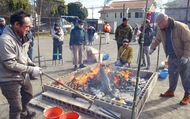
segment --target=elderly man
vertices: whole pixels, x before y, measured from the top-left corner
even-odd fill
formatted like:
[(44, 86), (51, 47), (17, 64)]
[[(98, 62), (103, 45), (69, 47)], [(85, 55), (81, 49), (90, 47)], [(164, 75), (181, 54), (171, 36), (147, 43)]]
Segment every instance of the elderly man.
[(27, 37), (26, 39), (26, 34), (27, 34), (31, 26), (30, 14), (27, 13), (22, 10), (17, 10), (10, 18), (10, 23), (11, 25), (5, 28), (3, 33), (0, 37), (0, 85), (2, 93), (6, 98), (9, 104), (9, 119), (29, 119), (35, 116), (36, 112), (29, 111), (28, 106), (29, 102), (32, 98), (33, 97), (32, 92), (32, 86), (29, 78), (29, 74), (32, 74), (35, 78), (35, 76), (39, 76), (41, 72), (39, 67), (35, 67), (33, 62), (32, 62), (28, 56), (27, 51), (28, 53), (29, 41)]
[(169, 86), (168, 90), (164, 93), (159, 94), (162, 97), (171, 97), (175, 96), (174, 93), (177, 86), (178, 79), (180, 74), (183, 87), (185, 92), (184, 91), (184, 96), (182, 100), (180, 102), (181, 105), (187, 105), (190, 101), (190, 60), (189, 62), (190, 54), (190, 32), (188, 27), (186, 24), (176, 21), (170, 17), (169, 18), (166, 14), (160, 13), (157, 17), (156, 21), (159, 27), (157, 35), (150, 47), (150, 55), (158, 45), (162, 42), (164, 50), (168, 59), (169, 82)]
[(0, 36), (1, 36), (6, 25), (6, 22), (4, 18), (2, 17), (0, 17)]

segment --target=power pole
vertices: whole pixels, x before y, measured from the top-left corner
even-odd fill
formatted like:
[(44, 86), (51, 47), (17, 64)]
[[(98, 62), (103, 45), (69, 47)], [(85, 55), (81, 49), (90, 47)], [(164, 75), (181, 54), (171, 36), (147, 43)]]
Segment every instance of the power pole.
[(125, 2), (123, 5), (123, 19), (125, 16)]
[(189, 0), (188, 0), (187, 4), (186, 15), (185, 19), (185, 23), (188, 24), (188, 16), (189, 4)]

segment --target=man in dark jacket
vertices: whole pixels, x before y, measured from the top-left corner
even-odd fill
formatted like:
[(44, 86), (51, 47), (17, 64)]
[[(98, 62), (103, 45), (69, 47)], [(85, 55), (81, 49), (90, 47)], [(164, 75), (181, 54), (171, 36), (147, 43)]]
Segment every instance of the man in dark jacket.
[(3, 31), (6, 26), (6, 22), (4, 18), (2, 17), (0, 17), (0, 37), (2, 35)]
[(115, 39), (117, 43), (118, 52), (120, 48), (123, 44), (123, 40), (125, 39), (128, 39), (130, 43), (131, 41), (133, 32), (132, 27), (128, 24), (128, 20), (130, 19), (127, 18), (123, 18), (123, 20), (122, 24), (117, 27), (115, 34)]
[(74, 58), (74, 70), (77, 70), (78, 66), (78, 62), (80, 64), (79, 67), (80, 68), (81, 68), (85, 67), (83, 63), (83, 55), (84, 47), (86, 44), (86, 32), (83, 27), (84, 24), (82, 20), (79, 20), (78, 23), (79, 24), (75, 26), (72, 30), (70, 34), (70, 41), (69, 46), (70, 44), (70, 48), (73, 52)]
[[(149, 70), (150, 68), (150, 56), (149, 51), (150, 47), (149, 47), (152, 42), (153, 38), (153, 34), (154, 36), (153, 31), (153, 30), (150, 25), (150, 21), (147, 19), (146, 18), (145, 32), (144, 37), (143, 52), (142, 58), (143, 62), (144, 63), (140, 65), (142, 66), (146, 66), (145, 57), (146, 55), (147, 67), (146, 69)], [(143, 37), (142, 30), (141, 32), (138, 43), (141, 44), (142, 40), (142, 35)], [(141, 31), (143, 28), (142, 26)]]

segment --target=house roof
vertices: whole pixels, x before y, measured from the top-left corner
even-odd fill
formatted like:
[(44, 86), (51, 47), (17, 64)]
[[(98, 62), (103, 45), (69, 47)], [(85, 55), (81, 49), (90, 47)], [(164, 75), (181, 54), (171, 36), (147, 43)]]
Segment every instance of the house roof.
[[(99, 11), (100, 13), (104, 11), (120, 10), (124, 9), (123, 8), (124, 3), (125, 5), (125, 9), (129, 8), (130, 9), (144, 9), (146, 6), (146, 0), (128, 0), (124, 1), (116, 1), (111, 3), (110, 5), (103, 8)], [(152, 4), (153, 4), (155, 0), (148, 0), (148, 8), (150, 8)]]

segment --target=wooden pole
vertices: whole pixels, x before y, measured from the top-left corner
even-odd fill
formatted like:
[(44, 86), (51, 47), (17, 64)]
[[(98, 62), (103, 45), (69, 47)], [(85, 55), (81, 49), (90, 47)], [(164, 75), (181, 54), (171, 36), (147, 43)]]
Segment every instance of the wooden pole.
[(148, 0), (146, 0), (146, 7), (144, 12), (145, 12), (144, 16), (143, 27), (142, 38), (140, 46), (140, 53), (139, 57), (140, 55), (139, 60), (138, 67), (136, 81), (135, 89), (133, 103), (132, 111), (131, 115), (131, 119), (135, 119), (137, 115), (137, 109), (136, 111), (137, 103), (137, 96), (139, 81), (140, 77), (141, 61), (142, 57), (141, 59), (143, 51), (144, 39), (145, 29), (146, 21), (146, 17), (148, 2)]

